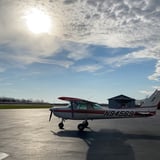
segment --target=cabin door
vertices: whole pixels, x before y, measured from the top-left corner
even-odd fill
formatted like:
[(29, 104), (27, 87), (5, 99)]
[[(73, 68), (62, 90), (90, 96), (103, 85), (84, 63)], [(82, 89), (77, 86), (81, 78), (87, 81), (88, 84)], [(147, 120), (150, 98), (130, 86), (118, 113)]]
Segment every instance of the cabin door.
[(88, 119), (88, 111), (87, 104), (85, 103), (78, 103), (77, 105), (73, 107), (74, 113), (73, 111), (74, 114), (73, 115), (74, 119), (79, 119), (79, 120), (83, 119), (81, 120), (86, 119)]

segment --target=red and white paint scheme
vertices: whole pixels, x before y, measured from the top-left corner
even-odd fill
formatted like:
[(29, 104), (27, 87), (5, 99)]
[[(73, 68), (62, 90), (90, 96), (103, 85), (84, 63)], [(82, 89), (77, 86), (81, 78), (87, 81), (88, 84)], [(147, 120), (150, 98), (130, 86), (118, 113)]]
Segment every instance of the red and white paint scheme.
[(101, 119), (106, 119), (125, 118), (132, 118), (147, 117), (152, 116), (156, 114), (157, 106), (160, 101), (160, 91), (156, 90), (149, 98), (145, 100), (143, 104), (139, 107), (120, 109), (111, 109), (104, 107), (97, 103), (86, 100), (80, 99), (81, 98), (65, 97), (59, 97), (59, 99), (67, 101), (71, 102), (70, 103), (68, 106), (62, 107), (54, 107), (50, 108), (50, 112), (49, 122), (51, 119), (53, 113), (56, 117), (62, 118), (62, 120), (58, 125), (60, 129), (63, 129), (64, 125), (64, 120), (70, 119), (71, 120), (83, 120), (83, 122), (78, 125), (78, 129), (81, 131), (85, 129), (84, 128), (88, 127), (88, 120)]

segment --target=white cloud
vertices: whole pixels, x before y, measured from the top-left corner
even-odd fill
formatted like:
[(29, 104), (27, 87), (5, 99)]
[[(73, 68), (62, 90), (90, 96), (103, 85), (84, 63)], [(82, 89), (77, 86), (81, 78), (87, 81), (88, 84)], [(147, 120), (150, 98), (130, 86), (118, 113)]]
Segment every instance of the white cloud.
[(139, 93), (143, 94), (148, 97), (149, 96), (156, 90), (160, 90), (160, 86), (152, 86), (151, 89), (145, 90), (140, 90)]
[[(64, 37), (70, 40), (83, 43), (96, 44), (100, 44), (115, 48), (120, 47), (133, 47), (131, 48), (143, 47), (143, 50), (121, 56), (112, 57), (105, 60), (107, 64), (119, 66), (124, 65), (130, 63), (135, 63), (140, 62), (146, 60), (154, 59), (158, 62), (160, 59), (159, 53), (160, 51), (159, 44), (160, 38), (160, 34), (159, 30), (160, 26), (159, 20), (160, 22), (160, 2), (156, 0), (141, 0), (143, 1), (135, 0), (121, 0), (123, 1), (115, 0), (116, 1), (110, 0), (105, 1), (99, 0), (87, 0), (82, 3), (77, 2), (77, 3), (70, 1), (69, 5), (63, 7), (67, 9), (67, 11), (70, 7), (71, 11), (67, 15), (67, 23), (64, 23), (64, 27), (67, 26), (66, 28)], [(160, 76), (159, 65), (157, 62), (155, 73), (148, 78), (156, 81)], [(77, 12), (77, 5), (78, 9), (79, 12)]]
[(156, 90), (160, 90), (160, 86), (153, 86), (152, 88)]
[(48, 64), (52, 64), (60, 66), (66, 68), (68, 68), (74, 64), (74, 62), (67, 60), (55, 60), (45, 59), (40, 59), (39, 62), (40, 63)]
[[(148, 1), (143, 0), (140, 2), (135, 0), (134, 2), (125, 0), (119, 1), (108, 0), (108, 1), (97, 0), (93, 1), (94, 0), (89, 0), (87, 1), (83, 1), (83, 3), (75, 3), (63, 7), (66, 14), (68, 18), (66, 23), (64, 23), (64, 27), (66, 27), (65, 31), (67, 36), (65, 38), (76, 41), (81, 42), (98, 44), (102, 44), (114, 47), (124, 47), (143, 46), (141, 45), (148, 46), (146, 42), (151, 44), (154, 43), (149, 40), (153, 38), (154, 42), (157, 39), (153, 36), (159, 37), (155, 33), (159, 31), (159, 23), (157, 23), (159, 20), (159, 12), (158, 8), (155, 3), (151, 5), (155, 7), (150, 7), (151, 3), (145, 3)], [(72, 10), (68, 13), (66, 13), (66, 9), (68, 11), (69, 7)], [(77, 5), (78, 9), (79, 12), (77, 12)]]
[(65, 42), (64, 42), (62, 46), (63, 49), (68, 52), (67, 54), (67, 58), (76, 61), (88, 58), (92, 56), (88, 48), (90, 46), (83, 44), (76, 43), (72, 42), (67, 42), (69, 41)]
[(118, 56), (116, 56), (104, 59), (103, 60), (104, 63), (114, 66), (119, 67), (123, 65), (125, 65), (131, 63), (135, 63), (143, 61), (151, 58), (152, 56), (153, 55), (148, 55), (147, 52), (145, 53), (146, 50), (142, 50), (142, 51), (133, 52), (131, 53), (125, 54)]
[(85, 72), (83, 71), (90, 72), (94, 72), (99, 70), (103, 67), (100, 65), (93, 64), (91, 65), (83, 65), (75, 67), (74, 66), (74, 70), (76, 70), (78, 72)]
[(81, 60), (87, 58), (91, 56), (89, 52), (87, 52), (84, 50), (83, 49), (79, 50), (75, 49), (76, 50), (71, 51), (68, 55), (67, 57), (76, 61)]
[(152, 75), (148, 76), (149, 81), (150, 80), (154, 80), (158, 81), (160, 78), (160, 57), (159, 50), (160, 52), (159, 46), (155, 46), (155, 47), (143, 49), (143, 50), (138, 51), (126, 54), (120, 56), (116, 56), (108, 58), (102, 60), (103, 62), (103, 63), (113, 66), (118, 67), (132, 63), (138, 63), (149, 60), (156, 60), (157, 62), (155, 68), (156, 68), (154, 73)]
[(153, 92), (154, 91), (142, 90), (138, 92), (140, 92), (140, 93), (145, 95), (148, 96), (152, 94)]
[(154, 80), (159, 81), (160, 79), (160, 61), (159, 59), (156, 65), (156, 68), (154, 73), (148, 77), (150, 80)]
[[(67, 50), (66, 59), (71, 59), (67, 61), (52, 60), (54, 64), (58, 64), (65, 67), (69, 67), (76, 61), (77, 61), (92, 57), (86, 44), (104, 45), (112, 48), (124, 47), (136, 48), (141, 47), (145, 49), (120, 56), (113, 57), (103, 61), (104, 64), (119, 66), (140, 61), (153, 59), (157, 60), (155, 72), (149, 76), (149, 80), (158, 80), (160, 76), (160, 58), (159, 54), (160, 50), (159, 44), (160, 40), (160, 34), (159, 30), (160, 26), (160, 1), (156, 0), (113, 0), (85, 0), (81, 1), (65, 0), (54, 1), (40, 0), (38, 1), (34, 0), (24, 1), (16, 0), (12, 1), (0, 0), (0, 46), (5, 45), (10, 51), (3, 50), (4, 54), (0, 56), (0, 58), (5, 57), (8, 59), (17, 59), (21, 65), (26, 64), (30, 64), (39, 61), (44, 63), (48, 63), (47, 59), (56, 55), (62, 50)], [(52, 17), (54, 24), (54, 29), (51, 34), (35, 35), (31, 34), (27, 29), (23, 17), (26, 10), (31, 7), (35, 7), (36, 6)], [(83, 67), (90, 71), (97, 71), (98, 66), (90, 67), (87, 68), (87, 64)], [(65, 45), (66, 41), (75, 44), (81, 43), (79, 45), (68, 47)], [(82, 71), (83, 70), (80, 65), (78, 70)]]

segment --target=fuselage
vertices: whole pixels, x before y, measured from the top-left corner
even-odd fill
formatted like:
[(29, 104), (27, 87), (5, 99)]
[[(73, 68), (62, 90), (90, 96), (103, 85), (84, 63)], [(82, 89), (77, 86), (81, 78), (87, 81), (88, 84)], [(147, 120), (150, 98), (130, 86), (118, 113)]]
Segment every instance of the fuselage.
[(109, 108), (104, 109), (104, 108), (99, 106), (99, 108), (95, 109), (74, 109), (70, 107), (56, 108), (54, 108), (54, 107), (50, 109), (54, 114), (56, 116), (60, 118), (67, 119), (80, 120), (84, 120), (101, 119), (105, 119), (122, 118), (133, 118), (144, 117), (151, 116), (155, 115), (156, 111), (155, 112), (156, 108), (152, 107), (153, 108), (141, 108), (123, 109), (107, 109)]

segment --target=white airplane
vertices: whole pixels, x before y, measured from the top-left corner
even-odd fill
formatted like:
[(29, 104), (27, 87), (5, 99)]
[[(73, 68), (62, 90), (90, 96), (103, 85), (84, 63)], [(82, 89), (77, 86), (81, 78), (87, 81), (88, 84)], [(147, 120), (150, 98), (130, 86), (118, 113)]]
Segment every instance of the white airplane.
[(60, 129), (63, 129), (64, 125), (64, 121), (68, 119), (73, 120), (83, 120), (83, 122), (79, 124), (78, 125), (78, 129), (81, 131), (88, 127), (88, 120), (99, 119), (107, 119), (126, 118), (132, 118), (147, 117), (152, 116), (156, 114), (157, 107), (160, 101), (160, 91), (156, 90), (149, 98), (145, 100), (143, 104), (139, 107), (130, 108), (120, 109), (111, 109), (103, 107), (99, 104), (94, 102), (89, 101), (78, 98), (68, 97), (59, 97), (59, 99), (67, 101), (71, 102), (70, 103), (68, 106), (55, 108), (55, 107), (50, 108), (50, 112), (49, 122), (51, 119), (53, 114), (57, 117), (62, 118), (62, 120), (58, 125)]

